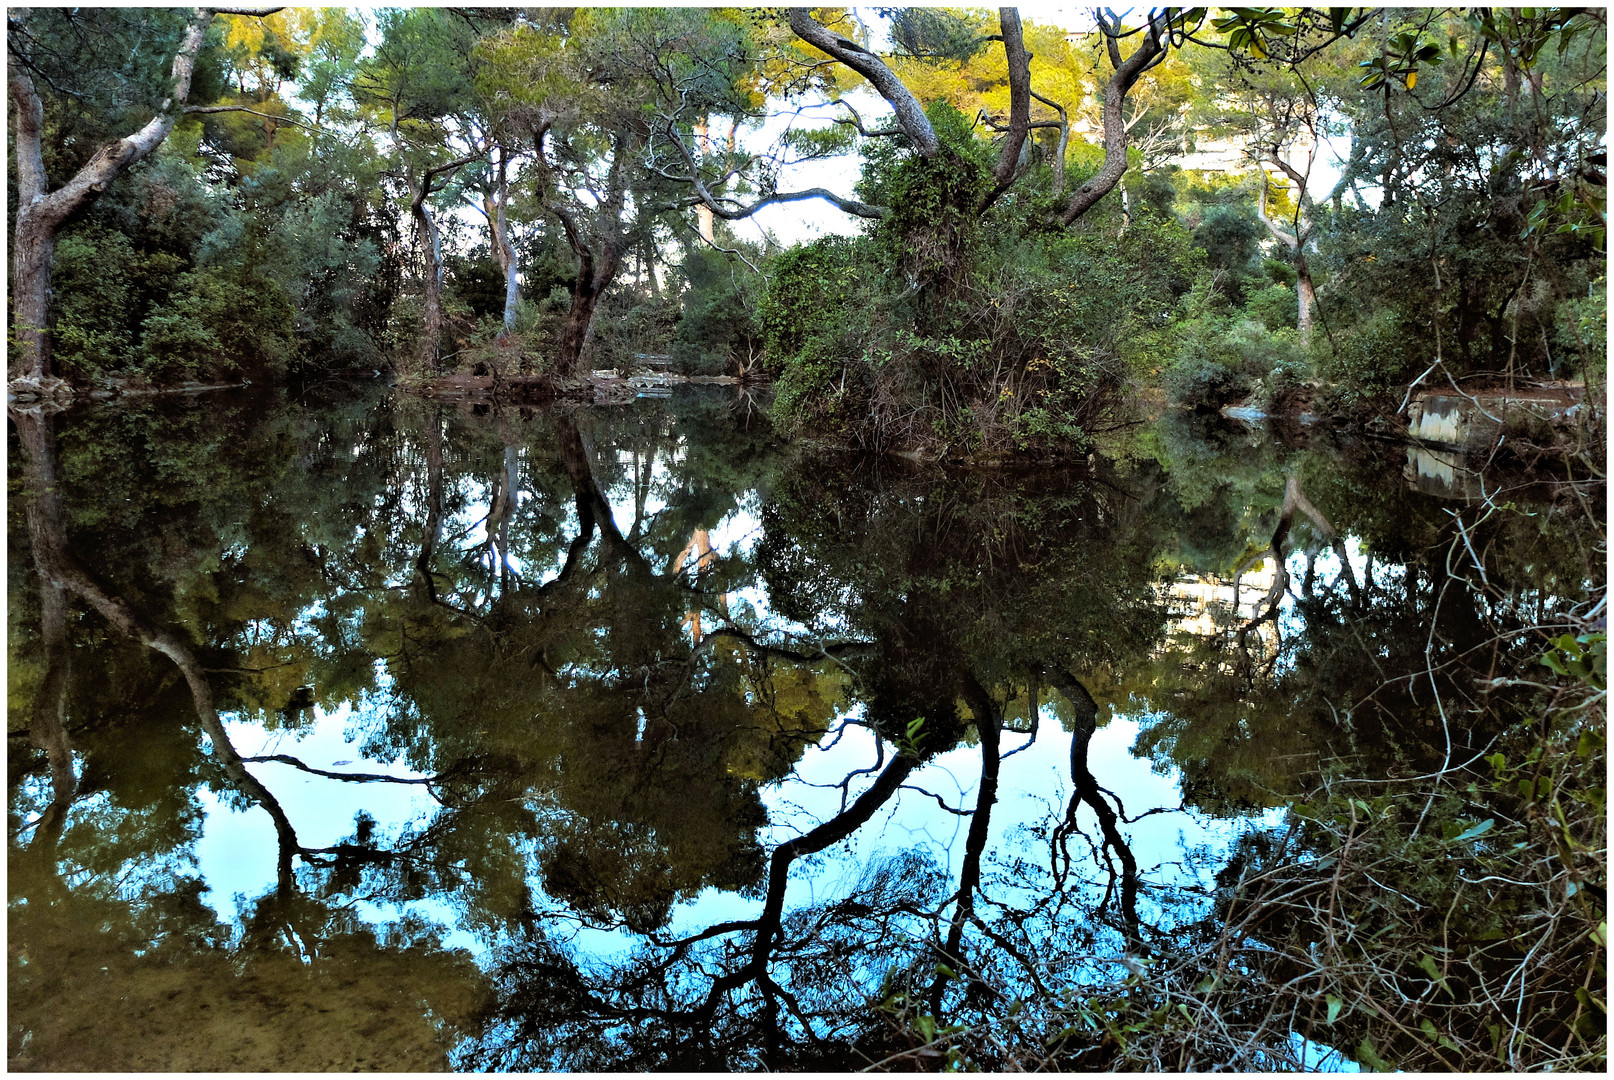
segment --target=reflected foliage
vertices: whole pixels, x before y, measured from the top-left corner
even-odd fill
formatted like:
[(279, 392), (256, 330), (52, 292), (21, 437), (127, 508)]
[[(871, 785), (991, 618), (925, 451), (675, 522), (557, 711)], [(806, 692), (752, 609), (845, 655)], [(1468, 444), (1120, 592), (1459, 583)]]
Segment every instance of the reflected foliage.
[[(1249, 882), (1312, 882), (1367, 781), (1452, 774), (1427, 807), (1365, 801), (1385, 829), (1372, 843), (1427, 859), (1474, 857), (1461, 832), (1488, 815), (1537, 844), (1531, 812), (1489, 787), (1548, 757), (1591, 768), (1600, 745), (1534, 740), (1531, 723), (1569, 708), (1563, 676), (1531, 664), (1601, 587), (1597, 485), (1515, 485), (1507, 503), (1445, 503), (1399, 483), (1388, 451), (1318, 436), (1299, 446), (1188, 422), (1159, 425), (1084, 470), (975, 473), (783, 448), (747, 399), (699, 395), (584, 412), (485, 411), (332, 390), (295, 402), (271, 394), (11, 418), (9, 689), (10, 1063), (19, 1068), (843, 1069), (853, 1067), (1204, 1067), (1227, 1046), (1154, 1015), (1168, 988), (1232, 940), (1248, 1005), (1194, 989), (1274, 1067), (1293, 1062), (1293, 1031), (1364, 1060), (1424, 1061), (1372, 1016), (1292, 1028), (1269, 1020), (1287, 974), (1250, 958), (1313, 934), (1321, 907), (1253, 921)], [(231, 812), (276, 826), (254, 895), (223, 896), (205, 838)], [(1136, 726), (1135, 753), (1175, 782), (1182, 804), (1139, 803), (1115, 771), (1114, 724)], [(1563, 864), (1601, 911), (1600, 840), (1574, 819)], [(1216, 826), (1197, 849), (1144, 839), (1159, 812)], [(1487, 1022), (1478, 1006), (1439, 1028), (1469, 1063)], [(1394, 886), (1432, 910), (1468, 887), (1450, 875)], [(1600, 787), (1560, 768), (1561, 797), (1586, 807)], [(1464, 955), (1485, 987), (1507, 950), (1493, 945)], [(1559, 1034), (1595, 1057), (1601, 1034), (1574, 1018)], [(1574, 734), (1601, 738), (1601, 706), (1580, 704)], [(304, 1018), (295, 1052), (276, 1033), (287, 1009)], [(1365, 935), (1396, 924), (1365, 908), (1348, 916)], [(342, 762), (314, 749), (335, 729), (351, 744)], [(112, 985), (133, 1004), (114, 1014), (94, 1007)]]

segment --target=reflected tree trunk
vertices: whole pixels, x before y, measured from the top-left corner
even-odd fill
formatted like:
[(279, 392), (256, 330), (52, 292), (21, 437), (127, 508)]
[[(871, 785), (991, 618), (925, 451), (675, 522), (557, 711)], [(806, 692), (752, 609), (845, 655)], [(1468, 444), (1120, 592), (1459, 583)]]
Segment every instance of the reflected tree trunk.
[[(1070, 770), (1073, 792), (1064, 823), (1056, 833), (1056, 844), (1073, 831), (1080, 806), (1086, 805), (1097, 817), (1103, 841), (1102, 849), (1109, 864), (1109, 882), (1100, 909), (1107, 907), (1116, 893), (1118, 885), (1122, 930), (1129, 950), (1141, 951), (1142, 943), (1137, 905), (1139, 882), (1135, 855), (1119, 827), (1119, 816), (1088, 766), (1090, 742), (1097, 729), (1098, 705), (1082, 682), (1062, 670), (1054, 669), (1048, 673), (1048, 682), (1063, 691), (1075, 714), (1072, 736)], [(1117, 874), (1115, 862), (1120, 864)]]
[(69, 551), (58, 482), (54, 439), (49, 420), (37, 411), (12, 413), (30, 472), (43, 481), (31, 495), (27, 509), (30, 538), (41, 579), (50, 587), (79, 596), (119, 631), (169, 658), (178, 667), (190, 691), (196, 716), (227, 776), (244, 795), (271, 815), (279, 841), (277, 881), (280, 892), (288, 895), (293, 887), (292, 860), (300, 850), (296, 834), (279, 802), (247, 769), (231, 742), (215, 705), (212, 689), (191, 646), (176, 633), (158, 626), (151, 618), (98, 581)]
[[(981, 878), (981, 861), (989, 831), (992, 807), (996, 801), (1000, 762), (1001, 719), (995, 703), (972, 675), (964, 686), (965, 698), (975, 715), (981, 750), (982, 770), (976, 804), (968, 830), (955, 907), (947, 938), (940, 953), (942, 961), (960, 971), (967, 970), (971, 964), (961, 953), (965, 925), (974, 918), (974, 897)], [(930, 990), (930, 1012), (940, 1020), (942, 1016), (942, 996), (948, 980), (938, 974)]]
[(442, 417), (433, 412), (426, 449), (427, 473), (426, 495), (427, 517), (424, 524), (420, 552), (416, 560), (417, 582), (431, 602), (435, 603), (438, 599), (433, 567), (433, 561), (441, 533), (444, 474), (442, 442)]
[(866, 822), (895, 795), (920, 763), (918, 758), (904, 754), (891, 761), (868, 789), (844, 811), (808, 832), (776, 847), (770, 858), (767, 890), (763, 912), (753, 924), (725, 924), (713, 930), (730, 930), (753, 926), (755, 935), (748, 960), (741, 968), (714, 980), (706, 1001), (692, 1014), (693, 1028), (698, 1034), (708, 1028), (720, 1002), (731, 992), (751, 982), (769, 980), (767, 966), (781, 928), (790, 866), (796, 859), (819, 852), (848, 837)]
[(45, 522), (52, 513), (60, 520), (60, 496), (56, 466), (55, 436), (50, 421), (36, 410), (26, 414), (12, 413), (24, 446), (27, 468), (30, 543), (39, 587), (41, 614), (41, 642), (44, 654), (44, 672), (39, 685), (30, 730), (31, 740), (46, 753), (51, 775), (52, 797), (38, 824), (32, 846), (47, 863), (62, 834), (78, 785), (71, 744), (66, 727), (66, 709), (70, 670), (70, 650), (67, 635), (67, 593), (50, 570), (48, 556), (41, 554), (53, 542)]

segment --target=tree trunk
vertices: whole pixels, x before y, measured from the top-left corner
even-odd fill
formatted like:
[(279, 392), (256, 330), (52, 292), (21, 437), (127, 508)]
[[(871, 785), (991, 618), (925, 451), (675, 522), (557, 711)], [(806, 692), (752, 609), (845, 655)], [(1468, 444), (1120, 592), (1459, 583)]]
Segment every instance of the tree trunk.
[(509, 195), (508, 182), (508, 153), (501, 149), (497, 180), (497, 191), (485, 207), (490, 225), (494, 250), (505, 280), (505, 302), (503, 318), (504, 333), (508, 335), (514, 330), (518, 311), (519, 293), (519, 281), (517, 259), (509, 238), (507, 208)]
[(424, 189), (412, 206), (412, 212), (422, 236), (425, 264), (422, 333), (420, 348), (421, 370), (428, 373), (437, 371), (439, 366), (442, 330), (441, 294), (442, 288), (442, 262), (440, 233), (430, 212), (424, 201), (425, 195)]
[(580, 275), (558, 346), (556, 362), (556, 373), (563, 377), (571, 374), (580, 361), (602, 290), (595, 286), (592, 277), (586, 280)]
[[(556, 376), (567, 377), (575, 369), (591, 336), (592, 321), (600, 299), (615, 279), (631, 241), (631, 230), (622, 222), (627, 192), (626, 160), (641, 144), (631, 132), (621, 132), (614, 139), (612, 163), (608, 175), (605, 197), (593, 215), (593, 227), (586, 230), (575, 213), (556, 203), (547, 207), (561, 222), (568, 241), (579, 261), (577, 280), (567, 320), (558, 343), (555, 370)], [(547, 169), (541, 135), (537, 144), (541, 167)]]
[(983, 210), (1009, 189), (1018, 176), (1022, 150), (1030, 131), (1030, 55), (1024, 44), (1021, 22), (1015, 8), (1001, 8), (999, 13), (1001, 35), (1004, 45), (1010, 96), (1009, 130), (1004, 138), (994, 170), (994, 187), (982, 204)]
[(414, 192), (410, 209), (423, 243), (425, 263), (422, 338), (420, 345), (421, 369), (424, 374), (439, 370), (442, 329), (441, 299), (443, 271), (440, 233), (428, 205), (428, 199), (438, 190), (436, 184), (439, 177), (450, 176), (459, 169), (477, 159), (478, 155), (473, 154), (425, 170), (417, 182), (412, 169), (405, 162), (404, 169)]
[(1316, 304), (1316, 291), (1303, 255), (1297, 267), (1297, 287), (1298, 301), (1297, 324), (1300, 345), (1304, 348), (1309, 344), (1313, 323), (1313, 315)]
[(1061, 217), (1062, 224), (1069, 225), (1089, 210), (1120, 181), (1125, 172), (1128, 135), (1123, 109), (1125, 97), (1140, 76), (1164, 55), (1165, 12), (1152, 17), (1143, 30), (1140, 44), (1131, 56), (1122, 61), (1119, 50), (1120, 27), (1101, 26), (1114, 72), (1106, 89), (1102, 110), (1105, 158), (1100, 171), (1074, 192)]
[(11, 379), (24, 378), (43, 380), (50, 375), (47, 323), (51, 294), (52, 269), (56, 242), (57, 224), (41, 217), (36, 205), (19, 208), (15, 226), (11, 286), (13, 339), (15, 343), (8, 373)]
[[(696, 206), (698, 229), (700, 236), (710, 245), (715, 245), (715, 217), (711, 207), (703, 203)], [(711, 144), (707, 116), (702, 116), (692, 125), (703, 164), (711, 155)]]
[(898, 125), (909, 138), (920, 156), (932, 159), (941, 152), (941, 144), (919, 101), (892, 71), (873, 53), (816, 22), (807, 8), (789, 8), (788, 23), (797, 36), (863, 76), (893, 108)]
[(12, 278), (13, 328), (16, 344), (8, 362), (9, 377), (42, 380), (50, 375), (47, 323), (56, 235), (62, 226), (101, 194), (121, 172), (156, 149), (170, 132), (189, 93), (194, 64), (212, 18), (213, 8), (195, 8), (171, 67), (169, 95), (160, 105), (155, 116), (135, 133), (104, 146), (60, 189), (49, 193), (42, 152), (43, 106), (32, 80), (14, 57), (8, 65), (8, 92), (16, 114), (14, 129), (18, 207), (14, 224)]

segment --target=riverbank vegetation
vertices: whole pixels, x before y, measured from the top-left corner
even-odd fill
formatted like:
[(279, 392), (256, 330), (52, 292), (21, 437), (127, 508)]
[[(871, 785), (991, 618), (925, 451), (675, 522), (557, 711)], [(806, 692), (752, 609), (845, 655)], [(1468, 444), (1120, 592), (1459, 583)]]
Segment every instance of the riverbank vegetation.
[[(1395, 423), (1411, 387), (1475, 389), (1568, 381), (1591, 384), (1579, 424), (1598, 431), (1606, 322), (1604, 237), (1606, 16), (1595, 9), (1160, 9), (1068, 29), (985, 12), (906, 9), (868, 27), (841, 9), (449, 9), (280, 11), (20, 9), (9, 15), (13, 126), (11, 376), (26, 395), (56, 376), (77, 389), (383, 373), (410, 380), (534, 378), (562, 393), (591, 369), (621, 370), (660, 355), (685, 373), (773, 377), (780, 425), (864, 447), (979, 460), (1078, 455), (1157, 396), (1191, 410), (1231, 405)], [(781, 246), (743, 224), (764, 208), (845, 222), (841, 234)], [(832, 162), (841, 179), (827, 187), (792, 187), (792, 177)]]

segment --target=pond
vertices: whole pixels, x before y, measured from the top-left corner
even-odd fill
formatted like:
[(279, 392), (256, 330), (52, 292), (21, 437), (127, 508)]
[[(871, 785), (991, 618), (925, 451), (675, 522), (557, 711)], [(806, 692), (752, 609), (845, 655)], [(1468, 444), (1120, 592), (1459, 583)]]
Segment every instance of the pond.
[[(1581, 759), (1602, 715), (1538, 662), (1556, 636), (1584, 629), (1605, 589), (1602, 486), (1525, 477), (1457, 483), (1402, 447), (1311, 431), (1294, 438), (1174, 416), (1125, 434), (1081, 469), (952, 471), (781, 442), (758, 401), (723, 390), (575, 411), (443, 407), (373, 389), (327, 388), (81, 408), (58, 416), (14, 412), (9, 432), (9, 1065), (51, 1070), (545, 1070), (1151, 1067), (1338, 1068), (1485, 1057), (1507, 1068), (1600, 1044), (1600, 1015), (1576, 1005), (1602, 952), (1564, 930), (1540, 947), (1486, 921), (1524, 917), (1532, 896), (1599, 892), (1596, 841), (1569, 823), (1543, 882), (1480, 883), (1504, 836), (1529, 846), (1541, 819), (1497, 802), (1533, 735), (1547, 693)], [(1452, 1007), (1523, 964), (1534, 973), (1541, 1023)], [(1356, 958), (1420, 931), (1430, 938), (1374, 976), (1404, 998), (1341, 990)], [(1552, 797), (1584, 791), (1567, 768)]]

